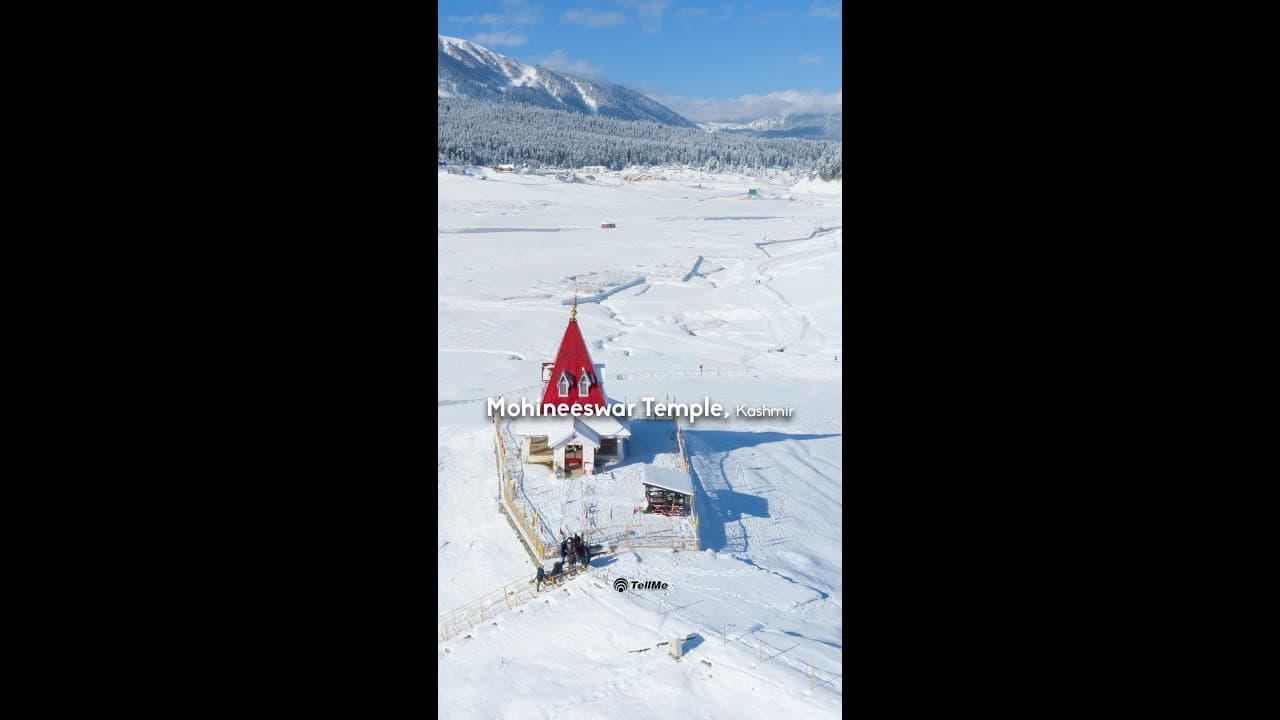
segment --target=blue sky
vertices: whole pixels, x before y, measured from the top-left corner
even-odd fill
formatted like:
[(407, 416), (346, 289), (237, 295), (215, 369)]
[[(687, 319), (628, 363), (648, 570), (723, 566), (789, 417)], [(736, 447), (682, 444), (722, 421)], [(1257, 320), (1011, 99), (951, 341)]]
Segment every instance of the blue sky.
[(539, 64), (643, 91), (694, 121), (752, 119), (788, 112), (830, 112), (842, 110), (842, 73), (841, 0), (746, 1), (724, 2), (709, 0), (439, 0), (439, 33), (471, 40), (528, 65)]

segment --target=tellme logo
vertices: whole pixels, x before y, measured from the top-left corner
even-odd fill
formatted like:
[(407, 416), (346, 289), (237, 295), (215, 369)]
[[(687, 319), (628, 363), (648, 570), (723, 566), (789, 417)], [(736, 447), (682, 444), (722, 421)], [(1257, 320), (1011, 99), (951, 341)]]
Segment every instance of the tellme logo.
[(624, 592), (629, 588), (633, 590), (665, 590), (669, 589), (668, 584), (662, 581), (653, 580), (641, 581), (629, 581), (624, 578), (619, 577), (613, 581), (613, 587), (619, 592)]

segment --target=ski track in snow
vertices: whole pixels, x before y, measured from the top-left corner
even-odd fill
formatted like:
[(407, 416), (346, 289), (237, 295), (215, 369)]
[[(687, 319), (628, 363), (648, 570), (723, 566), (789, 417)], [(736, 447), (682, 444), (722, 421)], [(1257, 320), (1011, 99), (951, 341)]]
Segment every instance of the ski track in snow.
[(525, 360), (524, 354), (516, 351), (496, 350), (468, 349), (438, 348), (437, 352), (444, 353), (471, 353), (490, 354), (505, 355), (517, 360)]
[(786, 340), (776, 348), (776, 352), (784, 352), (787, 348), (800, 342), (811, 325), (808, 315), (797, 308), (778, 291), (768, 285), (774, 278), (773, 274), (780, 267), (784, 267), (805, 260), (839, 254), (839, 249), (820, 248), (815, 250), (805, 251), (770, 259), (757, 265), (754, 272), (763, 280), (759, 284), (762, 290), (778, 305), (781, 312), (792, 318), (779, 324), (790, 326), (784, 332)]
[(509, 227), (467, 227), (469, 228), (443, 229), (438, 230), (438, 234), (483, 234), (524, 232), (543, 233), (551, 233), (564, 232), (572, 228), (531, 228)]

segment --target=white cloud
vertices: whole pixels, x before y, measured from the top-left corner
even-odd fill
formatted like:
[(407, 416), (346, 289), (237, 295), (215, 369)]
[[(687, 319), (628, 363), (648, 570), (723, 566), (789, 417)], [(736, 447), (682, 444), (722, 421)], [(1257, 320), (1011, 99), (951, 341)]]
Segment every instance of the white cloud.
[(814, 55), (803, 55), (797, 60), (803, 64), (821, 64), (821, 57)]
[(761, 24), (767, 24), (791, 19), (791, 13), (786, 11), (766, 11), (755, 17), (754, 22)]
[(663, 14), (669, 3), (664, 0), (648, 0), (650, 1), (638, 3), (637, 10), (640, 17), (645, 21), (641, 28), (647, 32), (661, 32), (662, 28), (661, 22)]
[(528, 40), (525, 35), (503, 30), (490, 33), (479, 33), (474, 36), (474, 40), (481, 45), (486, 46), (516, 46), (524, 44)]
[(562, 22), (581, 24), (590, 28), (618, 26), (626, 22), (626, 17), (622, 13), (614, 11), (599, 12), (588, 9), (570, 10), (562, 15)]
[[(657, 33), (662, 31), (662, 18), (665, 11), (672, 3), (667, 0), (616, 0), (624, 7), (635, 10), (642, 24), (640, 28), (646, 32)], [(680, 15), (705, 13), (708, 11), (696, 9), (679, 11)]]
[(650, 0), (638, 3), (637, 8), (638, 14), (642, 17), (648, 17), (660, 19), (665, 10), (671, 4), (665, 0)]
[(594, 80), (604, 80), (604, 75), (602, 69), (589, 63), (585, 60), (571, 61), (566, 53), (562, 50), (557, 50), (538, 63), (548, 68), (565, 72)]
[(705, 98), (689, 98), (651, 93), (651, 97), (692, 121), (745, 122), (784, 114), (805, 113), (825, 113), (842, 112), (842, 90), (834, 93), (823, 93), (818, 90), (802, 91), (790, 89), (761, 95), (749, 94), (727, 99)]
[(450, 16), (450, 20), (455, 22), (476, 23), (495, 26), (500, 25), (512, 25), (533, 24), (537, 22), (538, 15), (535, 9), (527, 4), (524, 0), (504, 0), (502, 13), (488, 13), (477, 16)]
[(537, 16), (529, 12), (517, 14), (487, 14), (479, 16), (477, 22), (490, 25), (509, 25), (532, 24), (536, 22)]
[(839, 2), (828, 5), (824, 5), (818, 2), (814, 2), (809, 8), (807, 14), (812, 17), (822, 17), (835, 20), (840, 19), (841, 7)]

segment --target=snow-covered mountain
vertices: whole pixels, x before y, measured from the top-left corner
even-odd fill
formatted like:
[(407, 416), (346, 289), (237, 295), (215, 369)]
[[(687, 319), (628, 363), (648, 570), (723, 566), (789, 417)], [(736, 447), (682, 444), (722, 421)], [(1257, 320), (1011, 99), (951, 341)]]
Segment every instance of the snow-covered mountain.
[(710, 132), (748, 132), (767, 137), (800, 137), (833, 139), (838, 140), (842, 139), (842, 113), (791, 113), (750, 121), (728, 122), (701, 122), (698, 126)]
[(842, 113), (799, 113), (797, 114), (784, 114), (777, 117), (760, 119), (746, 124), (747, 128), (759, 131), (780, 131), (814, 127), (826, 130), (834, 128), (838, 134), (842, 121)]
[(550, 69), (543, 66), (529, 66), (477, 44), (463, 39), (438, 35), (438, 97), (462, 97), (511, 100), (546, 107), (630, 120), (648, 120), (681, 127), (693, 127), (693, 123), (661, 104), (639, 93), (618, 85), (596, 82)]
[(748, 129), (746, 123), (736, 122), (729, 122), (709, 121), (697, 123), (698, 127), (711, 133), (723, 131), (731, 131)]

